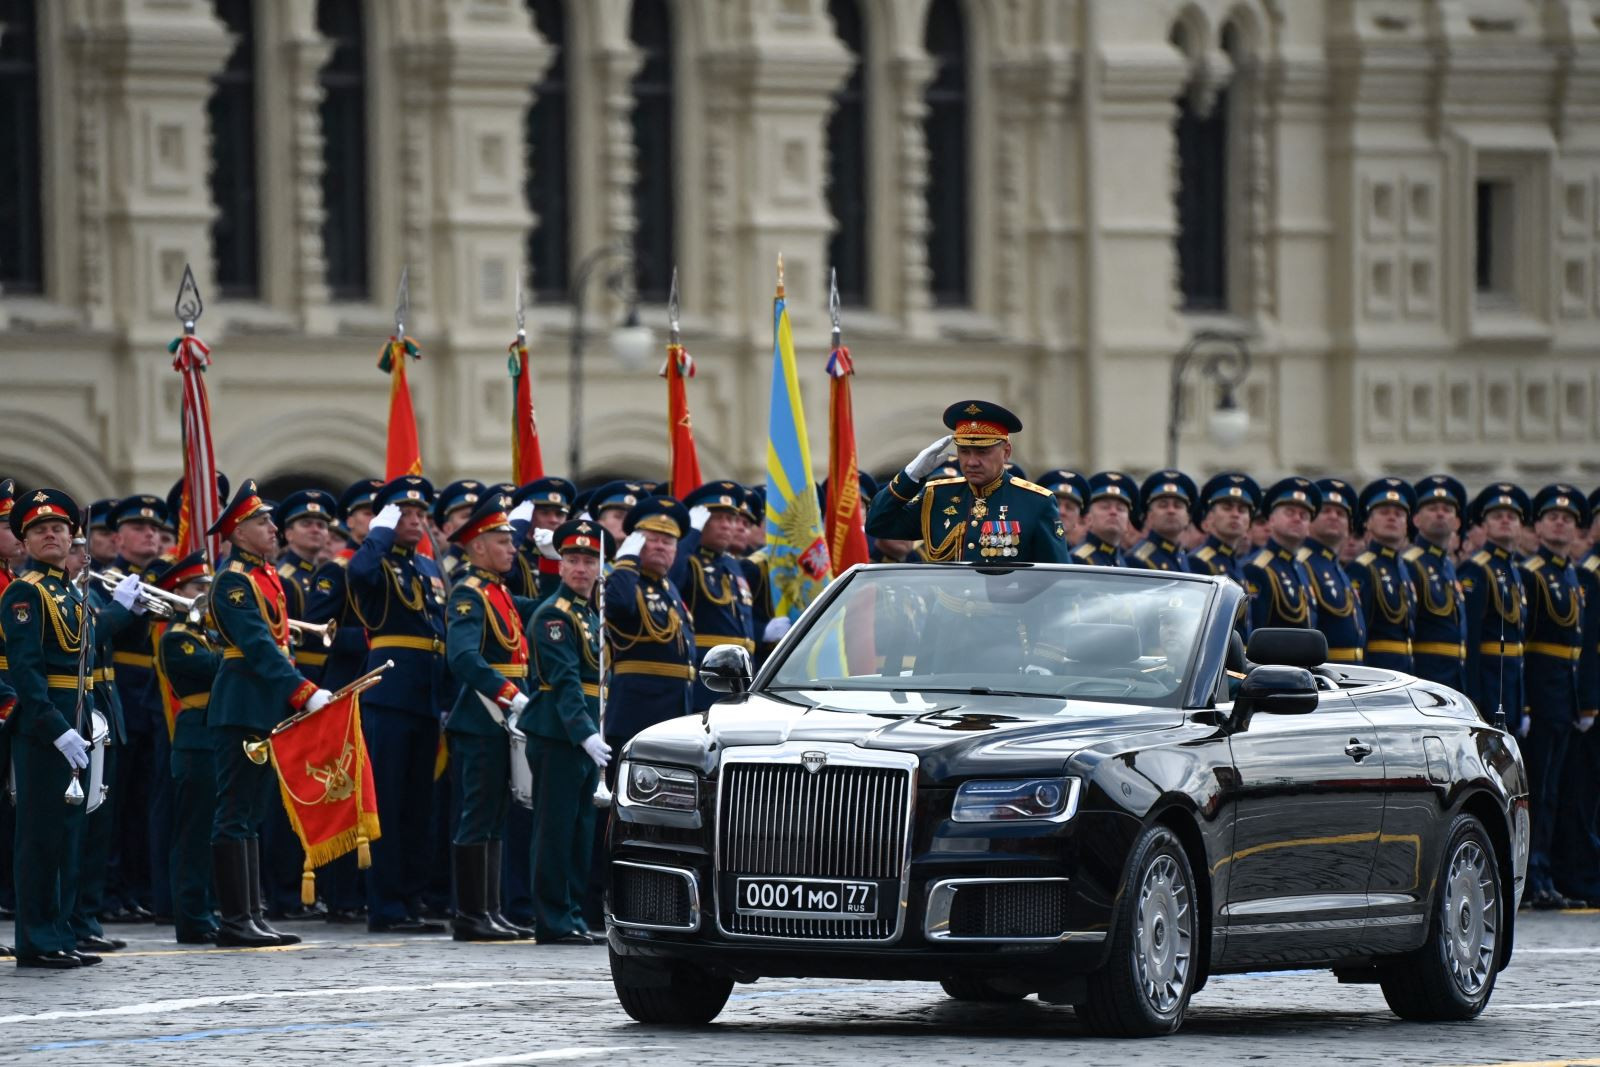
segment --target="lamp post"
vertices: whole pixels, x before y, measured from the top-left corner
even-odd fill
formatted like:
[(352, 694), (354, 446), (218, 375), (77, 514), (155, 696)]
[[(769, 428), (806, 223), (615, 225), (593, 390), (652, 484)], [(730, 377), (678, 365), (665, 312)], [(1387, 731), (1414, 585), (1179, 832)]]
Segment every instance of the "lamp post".
[(588, 284), (603, 268), (606, 288), (626, 302), (627, 310), (623, 321), (612, 329), (610, 339), (612, 353), (625, 370), (634, 370), (644, 365), (655, 345), (653, 332), (640, 321), (636, 289), (632, 283), (633, 259), (631, 251), (625, 244), (617, 243), (593, 250), (576, 265), (571, 282), (572, 324), (569, 337), (569, 367), (570, 401), (567, 475), (575, 481), (580, 477), (582, 452), (583, 362), (587, 338), (584, 320), (585, 295)]
[(1197, 366), (1204, 378), (1216, 384), (1221, 392), (1217, 405), (1208, 415), (1208, 428), (1212, 440), (1225, 449), (1234, 447), (1242, 441), (1249, 428), (1249, 414), (1237, 405), (1234, 390), (1248, 374), (1251, 362), (1248, 346), (1240, 335), (1204, 330), (1196, 333), (1174, 357), (1171, 369), (1166, 464), (1170, 468), (1177, 469), (1180, 426), (1183, 415), (1182, 383), (1191, 366)]

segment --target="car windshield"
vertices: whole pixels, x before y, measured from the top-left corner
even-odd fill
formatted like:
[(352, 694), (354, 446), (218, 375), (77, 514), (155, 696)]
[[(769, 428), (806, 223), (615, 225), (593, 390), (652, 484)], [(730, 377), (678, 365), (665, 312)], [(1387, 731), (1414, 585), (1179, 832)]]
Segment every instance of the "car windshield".
[(1007, 570), (927, 566), (860, 569), (853, 573), (782, 658), (765, 682), (766, 689), (989, 693), (1178, 706), (1181, 686), (1195, 653), (1212, 585), (1149, 572), (1027, 569)]

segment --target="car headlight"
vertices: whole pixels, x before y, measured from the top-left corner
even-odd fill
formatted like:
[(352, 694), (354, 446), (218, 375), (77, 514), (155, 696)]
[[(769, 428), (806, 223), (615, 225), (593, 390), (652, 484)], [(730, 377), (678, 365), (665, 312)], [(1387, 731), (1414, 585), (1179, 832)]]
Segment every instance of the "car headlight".
[(627, 799), (630, 803), (672, 810), (693, 811), (698, 809), (698, 776), (691, 770), (651, 764), (630, 762), (626, 769), (626, 781)]
[(1066, 821), (1073, 817), (1077, 808), (1080, 780), (1076, 778), (1033, 778), (1035, 779), (976, 780), (963, 783), (956, 792), (951, 818), (957, 822), (1009, 822), (1033, 820)]

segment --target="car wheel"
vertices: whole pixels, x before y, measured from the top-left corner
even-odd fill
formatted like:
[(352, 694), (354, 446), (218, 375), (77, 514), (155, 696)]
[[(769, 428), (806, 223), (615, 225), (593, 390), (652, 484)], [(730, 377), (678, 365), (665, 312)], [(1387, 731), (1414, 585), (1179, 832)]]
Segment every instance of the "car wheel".
[(1103, 967), (1088, 977), (1086, 1000), (1074, 1009), (1091, 1032), (1119, 1036), (1155, 1036), (1173, 1033), (1180, 1027), (1194, 983), (1201, 920), (1193, 872), (1177, 837), (1165, 826), (1148, 827), (1133, 848), (1126, 887), (1114, 908), (1109, 959)]
[(999, 989), (987, 978), (968, 976), (940, 980), (940, 984), (945, 993), (952, 998), (959, 1001), (986, 1003), (1007, 1003), (1018, 1002), (1026, 998), (1029, 994), (1025, 992), (1013, 992)]
[(695, 1026), (707, 1024), (721, 1012), (732, 990), (733, 980), (682, 962), (675, 962), (659, 967), (653, 964), (647, 966), (627, 957), (619, 956), (614, 950), (610, 952), (611, 975), (617, 998), (628, 1015), (638, 1022), (649, 1024)]
[(1428, 939), (1420, 950), (1396, 962), (1379, 982), (1389, 1007), (1403, 1019), (1424, 1021), (1453, 1021), (1475, 1019), (1487, 1005), (1493, 990), (1501, 948), (1502, 890), (1499, 867), (1492, 843), (1478, 818), (1463, 812), (1452, 824), (1429, 921)]

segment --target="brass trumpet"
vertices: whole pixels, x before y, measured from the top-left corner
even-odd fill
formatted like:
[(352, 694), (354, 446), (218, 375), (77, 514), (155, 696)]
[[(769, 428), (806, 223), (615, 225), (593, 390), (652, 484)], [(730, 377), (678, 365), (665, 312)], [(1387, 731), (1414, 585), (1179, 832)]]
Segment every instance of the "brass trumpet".
[[(192, 599), (164, 590), (141, 579), (138, 592), (139, 600), (149, 613), (164, 618), (172, 618), (183, 612), (191, 622), (200, 622), (206, 613), (209, 599), (206, 592)], [(127, 576), (113, 567), (93, 574), (108, 591), (113, 591)]]
[(319, 624), (315, 624), (290, 618), (288, 622), (291, 632), (302, 639), (308, 636), (319, 637), (324, 647), (331, 646), (337, 631), (337, 624), (335, 619)]
[[(266, 739), (242, 742), (244, 753), (251, 762), (257, 765), (266, 765), (270, 758), (270, 737), (316, 713), (301, 711), (275, 726)], [(371, 671), (358, 677), (332, 694), (326, 706), (330, 706), (352, 693), (358, 693), (373, 686), (380, 680), (384, 671), (394, 666), (394, 660), (388, 660)]]

